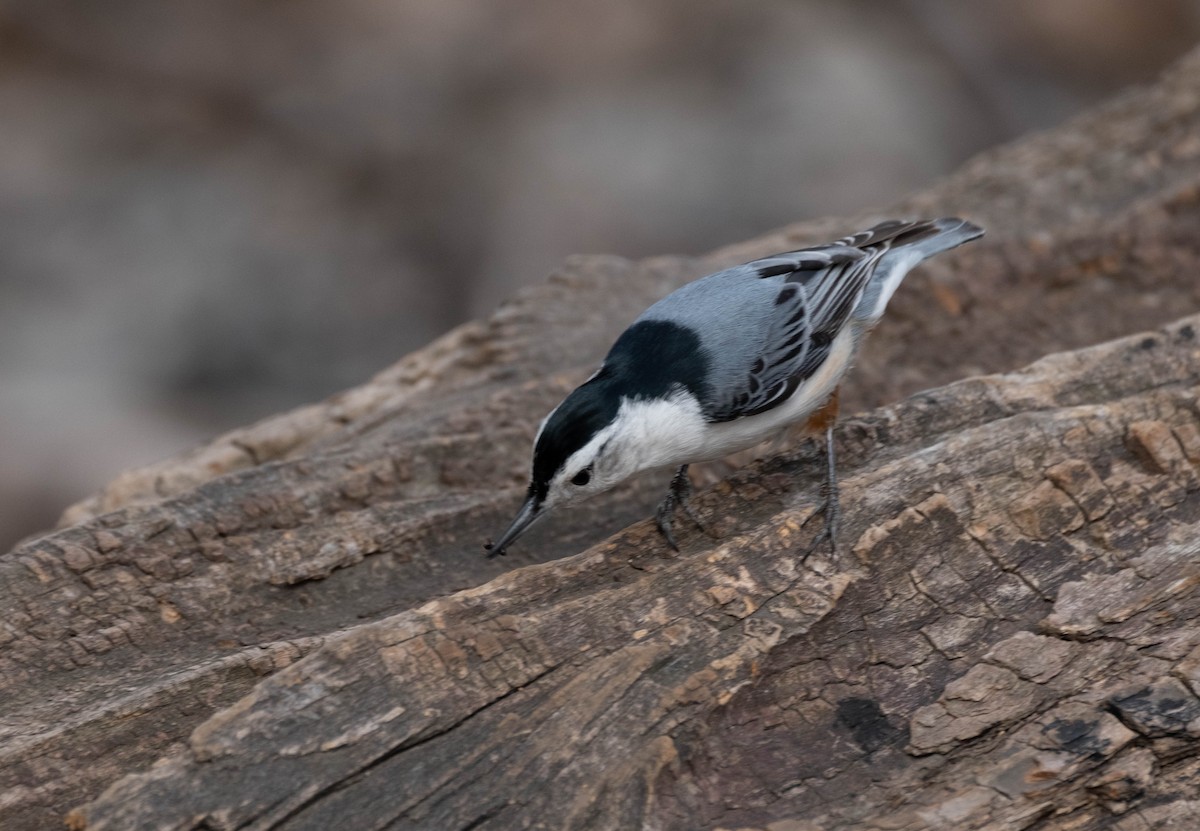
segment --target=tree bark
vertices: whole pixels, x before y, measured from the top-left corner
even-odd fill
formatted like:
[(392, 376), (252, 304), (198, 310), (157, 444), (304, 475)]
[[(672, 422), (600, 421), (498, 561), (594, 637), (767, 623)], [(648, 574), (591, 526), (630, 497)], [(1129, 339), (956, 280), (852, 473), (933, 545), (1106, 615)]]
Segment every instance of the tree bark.
[(962, 214), (988, 227), (988, 238), (930, 263), (903, 286), (845, 390), (844, 411), (862, 410), (965, 375), (1013, 369), (1048, 352), (1144, 333), (1043, 359), (1024, 370), (955, 382), (845, 420), (838, 431), (843, 507), (841, 556), (797, 556), (816, 529), (821, 464), (805, 444), (747, 466), (694, 500), (710, 537), (681, 522), (682, 553), (671, 556), (646, 518), (665, 481), (650, 477), (546, 522), (505, 559), (484, 560), (480, 546), (518, 504), (536, 421), (595, 364), (614, 335), (646, 305), (688, 279), (725, 264), (852, 230), (876, 216), (812, 222), (698, 259), (579, 258), (486, 321), (465, 326), (354, 391), (234, 433), (190, 454), (129, 475), (67, 513), (64, 526), (0, 557), (0, 826), (50, 828), (68, 811), (71, 828), (493, 828), (1040, 829), (1163, 828), (1200, 815), (1194, 784), (1200, 773), (1200, 568), (1196, 564), (1200, 449), (1198, 317), (1167, 323), (1199, 305), (1200, 53), (1160, 80), (1061, 128), (985, 155), (948, 180), (881, 215)]

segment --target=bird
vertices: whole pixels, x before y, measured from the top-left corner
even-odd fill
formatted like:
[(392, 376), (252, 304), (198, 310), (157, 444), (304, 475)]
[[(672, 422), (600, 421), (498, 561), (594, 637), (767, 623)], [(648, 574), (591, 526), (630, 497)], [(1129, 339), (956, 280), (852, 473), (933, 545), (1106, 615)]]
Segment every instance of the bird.
[(984, 229), (961, 218), (948, 217), (916, 221), (888, 220), (833, 242), (774, 255), (729, 268), (687, 283), (646, 309), (616, 340), (599, 368), (544, 418), (535, 436), (529, 485), (522, 505), (499, 539), (484, 546), (489, 558), (505, 554), (509, 546), (547, 513), (604, 492), (640, 472), (657, 469), (675, 471), (654, 520), (669, 547), (679, 550), (673, 531), (675, 509), (680, 507), (700, 526), (688, 503), (692, 490), (688, 465), (718, 459), (754, 446), (801, 422), (813, 433), (825, 433), (826, 473), (823, 529), (808, 550), (827, 538), (835, 554), (839, 510), (834, 441), (838, 388), (864, 338), (884, 314), (888, 302), (908, 272), (927, 258), (980, 237)]

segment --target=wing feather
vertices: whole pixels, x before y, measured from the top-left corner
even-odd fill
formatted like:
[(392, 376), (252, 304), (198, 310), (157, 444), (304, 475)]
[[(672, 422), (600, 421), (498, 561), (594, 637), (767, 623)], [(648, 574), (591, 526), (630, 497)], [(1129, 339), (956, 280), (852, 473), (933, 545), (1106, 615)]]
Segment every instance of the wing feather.
[(834, 338), (858, 303), (884, 254), (896, 244), (911, 242), (938, 231), (928, 223), (906, 223), (892, 220), (826, 245), (768, 257), (748, 264), (749, 272), (754, 278), (774, 281), (780, 285), (759, 354), (740, 382), (723, 391), (714, 390), (706, 415), (710, 421), (721, 422), (765, 412), (787, 401), (802, 382), (814, 374), (829, 356)]

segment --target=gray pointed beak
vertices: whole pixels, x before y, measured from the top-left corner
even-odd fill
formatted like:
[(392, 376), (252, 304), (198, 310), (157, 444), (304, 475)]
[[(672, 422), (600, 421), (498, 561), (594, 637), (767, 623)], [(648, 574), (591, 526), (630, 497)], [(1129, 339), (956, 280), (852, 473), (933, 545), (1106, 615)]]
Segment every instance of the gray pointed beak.
[(531, 495), (525, 501), (513, 521), (497, 542), (485, 544), (485, 548), (488, 552), (487, 557), (503, 556), (506, 552), (507, 547), (520, 536), (542, 515), (541, 500), (535, 495)]

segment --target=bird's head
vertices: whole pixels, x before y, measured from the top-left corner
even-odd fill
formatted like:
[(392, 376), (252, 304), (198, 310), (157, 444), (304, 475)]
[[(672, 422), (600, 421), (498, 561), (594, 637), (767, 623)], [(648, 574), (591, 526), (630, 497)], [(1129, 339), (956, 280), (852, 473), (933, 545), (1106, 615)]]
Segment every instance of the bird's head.
[(575, 390), (543, 420), (535, 441), (531, 478), (525, 500), (512, 523), (496, 542), (487, 546), (490, 556), (500, 555), (537, 520), (556, 507), (573, 504), (608, 490), (642, 468), (636, 455), (629, 452), (629, 442), (623, 440), (620, 418), (622, 398), (602, 370)]
[(555, 507), (572, 504), (605, 491), (641, 471), (694, 460), (703, 446), (703, 424), (699, 402), (707, 385), (708, 361), (695, 332), (677, 324), (661, 321), (636, 322), (616, 342), (599, 371), (569, 395), (543, 422), (535, 441), (531, 478), (526, 499), (514, 520), (497, 542), (488, 546), (491, 557), (500, 554), (539, 518)]

